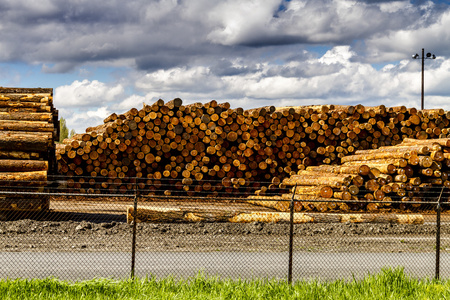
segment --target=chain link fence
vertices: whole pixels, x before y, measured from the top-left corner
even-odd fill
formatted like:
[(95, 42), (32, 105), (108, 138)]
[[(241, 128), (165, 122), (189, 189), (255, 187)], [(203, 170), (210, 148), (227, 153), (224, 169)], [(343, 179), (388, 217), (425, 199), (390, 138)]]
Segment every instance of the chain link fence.
[(141, 184), (138, 179), (130, 179), (131, 188), (114, 187), (113, 181), (105, 187), (90, 185), (88, 177), (75, 183), (62, 178), (55, 178), (39, 191), (27, 191), (25, 187), (3, 186), (0, 192), (2, 206), (0, 228), (0, 278), (41, 278), (50, 276), (70, 280), (80, 280), (102, 277), (122, 278), (152, 276), (190, 277), (202, 272), (207, 275), (235, 278), (275, 278), (291, 281), (314, 278), (325, 279), (349, 279), (377, 272), (384, 267), (404, 267), (406, 273), (419, 277), (449, 278), (450, 228), (448, 209), (449, 191), (447, 187), (428, 187), (421, 197), (408, 197), (408, 193), (417, 192), (411, 189), (382, 200), (303, 199), (298, 195), (282, 196), (287, 191), (274, 188), (267, 191), (268, 197), (257, 197), (246, 188), (240, 193), (233, 192), (233, 198), (226, 190), (210, 191), (216, 182), (199, 182), (189, 187), (197, 193), (189, 195), (186, 191), (168, 193), (172, 182), (163, 180), (156, 185)]

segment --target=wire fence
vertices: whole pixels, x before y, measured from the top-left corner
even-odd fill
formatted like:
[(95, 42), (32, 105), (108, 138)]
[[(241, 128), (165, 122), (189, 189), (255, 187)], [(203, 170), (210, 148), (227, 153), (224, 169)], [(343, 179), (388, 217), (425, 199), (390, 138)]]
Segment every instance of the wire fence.
[[(235, 278), (275, 278), (291, 281), (315, 278), (326, 280), (358, 278), (386, 267), (404, 266), (405, 272), (418, 277), (449, 278), (450, 239), (449, 188), (444, 186), (403, 186), (387, 191), (382, 198), (354, 197), (350, 199), (321, 199), (297, 194), (287, 187), (274, 186), (272, 182), (206, 181), (201, 180), (177, 186), (169, 179), (157, 179), (123, 178), (119, 181), (105, 179), (104, 185), (87, 177), (72, 179), (54, 177), (45, 183), (28, 181), (15, 185), (7, 184), (0, 187), (1, 218), (0, 227), (0, 278), (39, 278), (51, 276), (72, 281), (101, 277), (121, 278), (151, 276), (164, 276), (187, 277), (203, 272), (207, 275)], [(358, 189), (358, 195), (375, 194), (363, 186)], [(255, 195), (256, 190), (265, 192)]]

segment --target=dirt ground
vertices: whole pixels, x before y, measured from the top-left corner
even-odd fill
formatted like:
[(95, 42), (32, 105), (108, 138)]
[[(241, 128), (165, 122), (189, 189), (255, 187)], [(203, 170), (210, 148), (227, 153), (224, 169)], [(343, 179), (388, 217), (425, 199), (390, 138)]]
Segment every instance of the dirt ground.
[[(43, 215), (30, 214), (6, 220), (0, 220), (0, 251), (69, 251), (73, 252), (94, 251), (110, 251), (127, 252), (131, 251), (133, 226), (126, 223), (126, 208), (134, 203), (130, 201), (117, 201), (120, 199), (96, 200), (91, 199), (65, 198), (50, 201), (50, 212)], [(222, 223), (194, 222), (192, 223), (139, 223), (135, 226), (137, 230), (136, 245), (137, 251), (275, 251), (287, 251), (289, 246), (289, 223)], [(434, 252), (436, 243), (436, 216), (432, 211), (424, 214), (425, 224), (419, 225), (392, 224), (388, 223), (377, 224), (357, 223), (310, 223), (294, 225), (294, 251), (331, 252)], [(443, 252), (450, 252), (450, 212), (442, 214), (441, 239), (441, 248)], [(255, 206), (247, 207), (241, 203), (225, 202), (205, 203), (218, 209), (267, 211), (268, 209)], [(169, 206), (173, 205), (188, 207), (201, 205), (195, 202), (175, 203), (166, 201), (159, 204)]]
[[(31, 216), (0, 222), (0, 251), (69, 251), (73, 252), (92, 251), (109, 251), (130, 252), (132, 245), (132, 225), (126, 223), (125, 211), (116, 208), (106, 209), (100, 213), (87, 210), (82, 212), (71, 211), (70, 207), (66, 207), (67, 211), (55, 210), (51, 213), (41, 217)], [(140, 223), (136, 225), (137, 230), (136, 247), (137, 251), (251, 251), (287, 251), (289, 243), (289, 223), (214, 223), (198, 222), (194, 223)], [(435, 252), (436, 227), (433, 216), (429, 216), (426, 223), (421, 225), (374, 224), (338, 223), (318, 223), (298, 224), (294, 226), (294, 251), (332, 252)], [(450, 252), (450, 222), (444, 222), (441, 227), (441, 248), (443, 252)], [(449, 218), (445, 215), (444, 220)]]

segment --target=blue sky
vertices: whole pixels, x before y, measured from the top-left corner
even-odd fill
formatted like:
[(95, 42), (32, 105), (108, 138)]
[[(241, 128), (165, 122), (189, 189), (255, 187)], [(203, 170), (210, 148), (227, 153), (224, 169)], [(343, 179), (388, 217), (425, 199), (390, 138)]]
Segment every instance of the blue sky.
[(100, 124), (104, 118), (112, 112), (121, 113), (161, 98), (168, 101), (179, 96), (186, 103), (214, 100), (231, 102), (232, 107), (252, 108), (268, 105), (282, 106), (328, 104), (352, 105), (353, 104), (420, 107), (420, 60), (411, 60), (411, 54), (420, 53), (422, 48), (436, 55), (437, 60), (426, 60), (425, 89), (425, 108), (443, 108), (450, 111), (450, 46), (450, 1), (326, 0), (216, 0), (128, 0), (80, 0), (76, 1), (56, 0), (0, 0), (0, 86), (54, 88), (55, 105), (70, 128), (82, 133), (88, 126)]

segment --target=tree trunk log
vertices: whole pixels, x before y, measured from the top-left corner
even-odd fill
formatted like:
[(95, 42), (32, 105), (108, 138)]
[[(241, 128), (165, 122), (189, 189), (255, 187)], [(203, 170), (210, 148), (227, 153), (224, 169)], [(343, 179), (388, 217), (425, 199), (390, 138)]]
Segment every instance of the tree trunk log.
[(48, 162), (46, 161), (28, 160), (14, 160), (0, 159), (0, 172), (16, 172), (39, 171), (47, 171), (48, 169)]

